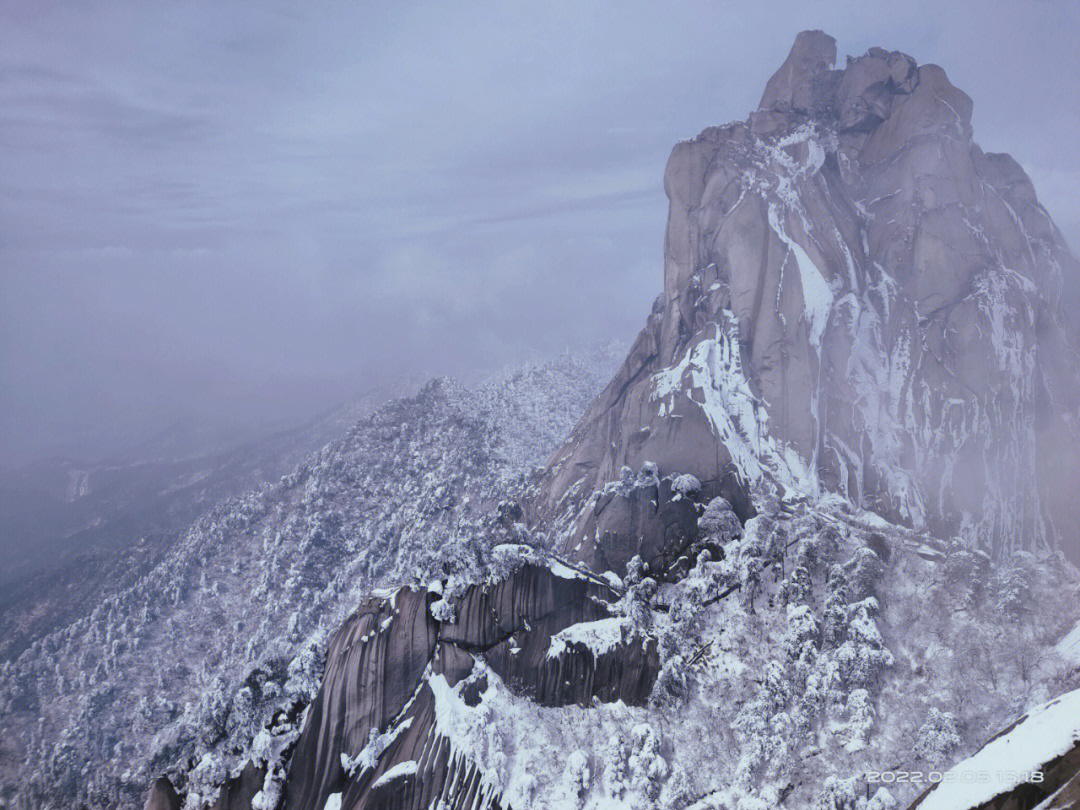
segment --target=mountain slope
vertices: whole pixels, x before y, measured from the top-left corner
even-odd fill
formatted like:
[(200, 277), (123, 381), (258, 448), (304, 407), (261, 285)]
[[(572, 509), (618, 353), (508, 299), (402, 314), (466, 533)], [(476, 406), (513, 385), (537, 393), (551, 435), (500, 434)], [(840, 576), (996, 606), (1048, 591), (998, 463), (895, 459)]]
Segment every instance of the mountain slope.
[(280, 711), (294, 720), (317, 690), (327, 638), (367, 593), (381, 584), (423, 582), (442, 576), (447, 564), (464, 573), (475, 566), (490, 511), (519, 484), (518, 477), (544, 461), (611, 372), (612, 354), (605, 350), (503, 373), (471, 390), (449, 380), (432, 382), (416, 396), (383, 406), (280, 480), (218, 505), (197, 521), (148, 573), (105, 597), (91, 614), (45, 637), (0, 671), (0, 709), (6, 734), (0, 746), (4, 800), (17, 807), (136, 807), (151, 777), (166, 771), (190, 793), (214, 788), (257, 741), (257, 732)]
[[(492, 521), (477, 571), (369, 600), (342, 626), (329, 648), (326, 673), (292, 748), (251, 761), (259, 776), (229, 807), (304, 809), (629, 808), (884, 810), (915, 797), (915, 785), (873, 783), (871, 772), (944, 768), (1036, 703), (1077, 685), (1077, 672), (1054, 647), (1077, 621), (1080, 575), (1061, 552), (1075, 553), (1074, 505), (1065, 490), (1075, 471), (1078, 413), (1077, 333), (1067, 316), (1076, 297), (1077, 267), (1015, 161), (982, 153), (971, 141), (970, 102), (937, 67), (876, 48), (834, 71), (835, 43), (819, 31), (802, 34), (748, 121), (711, 129), (675, 148), (664, 180), (671, 203), (665, 251), (665, 290), (626, 361), (527, 495), (522, 524)], [(244, 782), (238, 763), (226, 785)]]
[(349, 426), (391, 397), (387, 389), (360, 398), (304, 424), (210, 451), (196, 443), (201, 451), (178, 457), (163, 454), (177, 447), (172, 441), (141, 449), (138, 462), (86, 465), (59, 458), (19, 468), (4, 475), (0, 487), (0, 523), (4, 528), (0, 549), (4, 562), (0, 578), (0, 658), (12, 660), (28, 646), (93, 609), (104, 596), (137, 580), (161, 560), (182, 533), (198, 516), (222, 500), (281, 477), (309, 455), (346, 431)]

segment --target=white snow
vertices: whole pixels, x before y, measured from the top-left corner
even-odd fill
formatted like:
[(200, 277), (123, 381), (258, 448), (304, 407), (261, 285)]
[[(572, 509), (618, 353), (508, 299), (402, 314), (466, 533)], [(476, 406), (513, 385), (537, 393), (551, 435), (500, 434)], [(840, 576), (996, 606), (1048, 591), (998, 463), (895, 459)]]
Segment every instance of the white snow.
[(827, 325), (834, 298), (825, 276), (801, 246), (789, 237), (780, 221), (776, 205), (770, 203), (768, 217), (770, 225), (795, 258), (799, 272), (807, 320), (810, 328), (809, 341), (816, 351), (820, 353), (821, 340)]
[(324, 806), (324, 810), (340, 810), (342, 802), (342, 795), (340, 792), (329, 795)]
[(399, 763), (389, 769), (378, 779), (373, 783), (372, 788), (379, 788), (397, 779), (415, 775), (418, 769), (418, 763), (414, 760), (407, 760)]
[(950, 770), (943, 781), (921, 805), (921, 810), (967, 810), (981, 805), (993, 798), (1018, 786), (1027, 779), (1027, 775), (1040, 770), (1046, 763), (1063, 754), (1080, 742), (1080, 690), (1074, 690), (1030, 711), (1013, 730), (993, 740), (973, 755)]
[(670, 416), (676, 407), (679, 394), (703, 411), (712, 430), (730, 454), (742, 477), (749, 481), (757, 481), (767, 472), (782, 483), (789, 493), (817, 494), (817, 484), (814, 475), (794, 449), (784, 446), (768, 434), (768, 415), (765, 405), (755, 397), (743, 372), (735, 333), (737, 318), (727, 310), (722, 312), (728, 323), (728, 329), (713, 323), (714, 335), (690, 347), (679, 363), (653, 375), (653, 399), (660, 401), (658, 408), (660, 416)]
[(583, 574), (558, 561), (553, 559), (548, 564), (551, 573), (558, 577), (565, 579), (588, 579)]
[(1080, 622), (1054, 647), (1059, 655), (1067, 661), (1076, 666), (1080, 666)]
[(626, 617), (619, 616), (588, 622), (579, 623), (566, 628), (551, 637), (547, 657), (555, 658), (563, 654), (570, 643), (584, 646), (590, 650), (595, 659), (617, 647), (623, 641), (623, 630), (627, 622)]

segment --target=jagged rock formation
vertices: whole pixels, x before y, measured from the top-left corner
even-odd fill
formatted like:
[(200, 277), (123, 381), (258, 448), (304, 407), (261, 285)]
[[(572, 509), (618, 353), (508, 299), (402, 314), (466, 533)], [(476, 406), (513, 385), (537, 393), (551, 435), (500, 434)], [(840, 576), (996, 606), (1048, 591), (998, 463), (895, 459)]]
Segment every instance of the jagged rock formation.
[[(423, 591), (400, 590), (390, 599), (372, 600), (337, 633), (329, 648), (327, 675), (292, 759), (283, 807), (292, 810), (322, 810), (330, 794), (341, 793), (343, 806), (392, 808), (489, 806), (498, 807), (498, 797), (482, 781), (482, 774), (439, 729), (453, 687), (467, 682), (466, 701), (486, 690), (491, 676), (542, 706), (589, 705), (593, 699), (639, 704), (648, 696), (657, 669), (655, 642), (622, 636), (603, 653), (574, 641), (552, 650), (552, 639), (568, 627), (609, 619), (604, 601), (613, 597), (610, 587), (568, 569), (526, 565), (493, 585), (472, 587), (452, 603), (454, 621), (434, 620), (430, 606), (437, 595)], [(362, 753), (350, 779), (341, 766), (342, 755), (366, 749), (370, 729), (381, 729), (377, 748), (368, 748), (370, 761)], [(409, 773), (394, 777), (402, 763), (416, 763)], [(480, 668), (473, 656), (483, 656), (484, 666)]]
[(584, 494), (646, 461), (698, 476), (709, 494), (725, 494), (745, 515), (745, 487), (764, 474), (789, 491), (810, 495), (833, 490), (889, 518), (942, 537), (958, 536), (988, 551), (1064, 546), (1075, 559), (1080, 551), (1068, 529), (1080, 516), (1070, 485), (1080, 473), (1080, 370), (1078, 333), (1065, 311), (1080, 304), (1080, 268), (1037, 198), (1029, 179), (1011, 156), (983, 153), (972, 141), (970, 98), (950, 84), (942, 68), (877, 48), (835, 70), (836, 43), (822, 32), (803, 32), (748, 120), (710, 129), (674, 148), (664, 176), (670, 207), (665, 247), (664, 293), (621, 370), (554, 461), (543, 507), (549, 510), (569, 492)]
[[(788, 645), (775, 657), (733, 646), (716, 652), (694, 695), (705, 704), (681, 750), (699, 747), (706, 733), (740, 753), (724, 772), (729, 784), (692, 796), (686, 771), (670, 777), (655, 734), (643, 721), (628, 741), (613, 736), (604, 789), (624, 806), (772, 807), (793, 795), (806, 807), (813, 792), (789, 772), (814, 773), (829, 756), (860, 772), (884, 673), (897, 662), (878, 629), (886, 563), (928, 582), (927, 567), (943, 564), (940, 586), (978, 608), (997, 587), (1002, 614), (1019, 615), (1036, 579), (1034, 557), (1009, 551), (1061, 547), (1078, 508), (1060, 484), (1076, 477), (1080, 388), (1077, 335), (1063, 311), (1076, 299), (1078, 269), (1019, 166), (1009, 157), (983, 154), (972, 142), (970, 100), (934, 65), (919, 66), (907, 55), (875, 49), (834, 71), (835, 42), (820, 32), (804, 32), (748, 120), (713, 129), (674, 147), (664, 181), (671, 203), (665, 247), (664, 292), (624, 364), (548, 467), (541, 490), (523, 511), (535, 534), (546, 533), (564, 561), (519, 546), (515, 564), (461, 590), (450, 581), (366, 602), (331, 641), (323, 681), (279, 782), (272, 771), (252, 807), (443, 809), (547, 806), (599, 806), (586, 751), (574, 748), (593, 728), (546, 752), (566, 759), (564, 773), (530, 783), (519, 761), (510, 775), (498, 736), (540, 719), (543, 707), (581, 707), (595, 724), (617, 725), (648, 700), (688, 700), (687, 675), (725, 634)], [(953, 753), (962, 741), (944, 713), (914, 729), (899, 707), (898, 688), (889, 693), (891, 741), (948, 726), (922, 746), (928, 757)], [(859, 798), (854, 778), (822, 781), (834, 807), (888, 807), (892, 797)], [(896, 584), (903, 626), (921, 627), (918, 596)], [(901, 670), (915, 690), (926, 686), (933, 670), (914, 657)], [(971, 549), (989, 550), (1011, 566), (991, 580), (988, 558)], [(820, 739), (832, 740), (801, 760), (795, 738)], [(725, 614), (723, 600), (738, 591), (741, 608)], [(560, 713), (544, 733), (576, 721)], [(751, 677), (742, 675), (752, 657), (763, 667)], [(512, 515), (502, 530), (527, 532)], [(700, 765), (703, 754), (691, 750), (683, 761)], [(934, 543), (923, 533), (970, 544)], [(1058, 591), (1075, 585), (1062, 573)]]

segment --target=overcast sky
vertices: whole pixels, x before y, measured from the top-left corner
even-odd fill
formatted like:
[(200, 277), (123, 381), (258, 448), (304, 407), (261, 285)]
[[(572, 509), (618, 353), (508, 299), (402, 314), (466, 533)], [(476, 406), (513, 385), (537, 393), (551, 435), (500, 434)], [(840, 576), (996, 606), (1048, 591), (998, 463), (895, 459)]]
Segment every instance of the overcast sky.
[(611, 337), (627, 339), (639, 328), (661, 283), (664, 218), (663, 167), (672, 144), (714, 124), (745, 118), (801, 28), (822, 28), (837, 37), (841, 56), (879, 44), (940, 65), (974, 99), (975, 138), (988, 151), (1010, 151), (1032, 175), (1042, 200), (1075, 246), (1080, 244), (1080, 64), (1080, 4), (1071, 2), (806, 2), (588, 3), (168, 2), (58, 3), (9, 0), (0, 7), (0, 392), (3, 464), (51, 453), (101, 457), (180, 418), (225, 421), (299, 417), (361, 390), (366, 382), (403, 374), (466, 373)]

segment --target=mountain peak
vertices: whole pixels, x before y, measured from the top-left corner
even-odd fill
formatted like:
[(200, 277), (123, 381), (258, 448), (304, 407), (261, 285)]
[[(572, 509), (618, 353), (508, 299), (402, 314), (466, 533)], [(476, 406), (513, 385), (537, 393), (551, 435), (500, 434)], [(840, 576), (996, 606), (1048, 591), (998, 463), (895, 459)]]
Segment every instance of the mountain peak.
[(811, 98), (811, 85), (814, 78), (833, 68), (837, 56), (836, 39), (819, 30), (808, 30), (799, 33), (784, 63), (768, 82), (758, 108), (763, 110), (772, 109), (784, 111), (809, 109)]
[(709, 129), (674, 147), (664, 175), (670, 206), (665, 244), (663, 308), (646, 326), (607, 396), (598, 402), (553, 467), (548, 493), (555, 501), (584, 475), (587, 488), (613, 479), (621, 468), (655, 462), (663, 473), (689, 473), (737, 506), (748, 501), (748, 487), (760, 478), (778, 482), (787, 493), (815, 498), (834, 491), (892, 521), (945, 538), (957, 536), (994, 554), (1061, 547), (1080, 556), (1065, 528), (1080, 517), (1076, 504), (1060, 484), (1077, 476), (1080, 441), (1072, 427), (1080, 404), (1076, 333), (1064, 305), (1080, 271), (1019, 165), (1006, 156), (988, 156), (972, 141), (972, 102), (936, 64), (921, 65), (904, 53), (875, 47), (835, 70), (836, 41), (820, 31), (802, 32), (748, 120)]

